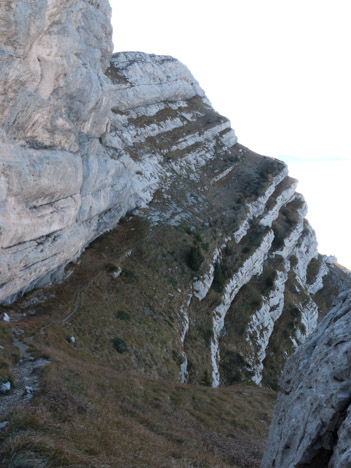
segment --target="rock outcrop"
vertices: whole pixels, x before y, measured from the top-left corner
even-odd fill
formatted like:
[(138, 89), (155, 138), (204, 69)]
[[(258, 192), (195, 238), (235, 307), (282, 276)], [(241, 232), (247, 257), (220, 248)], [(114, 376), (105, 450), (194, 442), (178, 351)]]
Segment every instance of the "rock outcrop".
[[(93, 239), (116, 224), (126, 211), (149, 202), (163, 175), (161, 152), (136, 156), (146, 138), (184, 125), (178, 118), (168, 119), (168, 128), (155, 126), (139, 131), (121, 113), (153, 103), (149, 116), (161, 109), (160, 99), (178, 101), (196, 96), (203, 96), (203, 92), (186, 68), (177, 61), (168, 57), (152, 58), (144, 54), (122, 54), (111, 62), (112, 46), (111, 12), (108, 0), (90, 1), (36, 2), (38, 1), (9, 1), (1, 6), (0, 54), (1, 66), (0, 162), (1, 166), (0, 193), (0, 302), (11, 302), (21, 293), (60, 278), (65, 265), (76, 258)], [(120, 72), (114, 73), (116, 62)]]
[(351, 326), (351, 293), (344, 293), (338, 298), (335, 306), (323, 320), (308, 341), (297, 350), (287, 361), (280, 383), (280, 387), (265, 454), (261, 467), (266, 468), (318, 467), (343, 468), (351, 466), (351, 450), (350, 446), (351, 420), (351, 345), (349, 337)]
[[(174, 58), (136, 52), (112, 53), (109, 0), (9, 0), (0, 4), (0, 313), (1, 321), (0, 370), (0, 392), (5, 393), (1, 413), (4, 418), (22, 398), (23, 389), (29, 394), (38, 388), (39, 377), (31, 374), (35, 363), (29, 353), (24, 367), (15, 363), (17, 343), (26, 343), (33, 355), (51, 357), (40, 393), (35, 395), (35, 414), (13, 425), (11, 416), (0, 424), (9, 436), (4, 449), (7, 459), (24, 466), (35, 461), (42, 466), (55, 452), (56, 462), (72, 463), (61, 450), (68, 444), (77, 466), (116, 466), (116, 431), (124, 432), (125, 416), (130, 413), (132, 424), (145, 425), (145, 432), (136, 431), (138, 440), (120, 453), (128, 460), (123, 466), (134, 466), (130, 446), (143, 459), (149, 436), (158, 448), (162, 431), (166, 438), (165, 463), (153, 458), (149, 466), (198, 465), (200, 459), (191, 448), (179, 456), (193, 423), (201, 435), (200, 450), (212, 452), (203, 466), (235, 465), (258, 466), (262, 445), (248, 444), (250, 454), (237, 454), (242, 439), (231, 431), (236, 424), (261, 438), (266, 434), (268, 415), (251, 395), (260, 412), (255, 430), (238, 418), (236, 406), (224, 425), (226, 434), (219, 440), (218, 420), (209, 434), (199, 422), (224, 411), (216, 404), (229, 388), (206, 394), (210, 402), (201, 416), (204, 389), (195, 385), (218, 387), (249, 380), (276, 390), (285, 361), (292, 353), (284, 372), (263, 467), (351, 467), (351, 454), (348, 444), (351, 431), (351, 390), (349, 330), (351, 317), (351, 274), (328, 257), (318, 254), (316, 236), (305, 217), (308, 208), (285, 164), (273, 158), (261, 156), (240, 145), (228, 119), (217, 113), (188, 69)], [(111, 418), (110, 455), (92, 458), (102, 447), (86, 447), (86, 421), (91, 421), (90, 441), (104, 437), (105, 418), (114, 415), (117, 399), (122, 420)], [(146, 407), (172, 418), (177, 407), (181, 437), (150, 423), (154, 415), (140, 416)], [(81, 439), (68, 435), (66, 422), (76, 418), (75, 430), (84, 432)], [(250, 391), (259, 393), (272, 402), (272, 391), (249, 385)], [(99, 393), (102, 388), (111, 403), (106, 409)], [(239, 391), (239, 408), (248, 394)], [(57, 434), (66, 434), (54, 450)], [(90, 377), (102, 374), (103, 384)], [(183, 434), (184, 420), (192, 421)], [(31, 375), (33, 385), (25, 385)], [(144, 390), (155, 385), (148, 395)]]
[(8, 301), (37, 284), (46, 284), (71, 259), (77, 256), (97, 228), (98, 220), (88, 223), (81, 220), (81, 209), (84, 196), (89, 189), (84, 178), (89, 158), (92, 154), (101, 159), (103, 151), (98, 139), (105, 133), (110, 121), (109, 80), (103, 73), (109, 63), (112, 49), (110, 17), (111, 11), (108, 0), (80, 1), (19, 0), (2, 2), (0, 30), (0, 99), (1, 107), (0, 124), (1, 128), (0, 157), (0, 250), (0, 302)]
[[(286, 165), (277, 160), (257, 155), (239, 144), (228, 119), (215, 112), (200, 86), (185, 66), (171, 57), (132, 52), (111, 55), (112, 49), (109, 5), (107, 0), (53, 1), (12, 1), (0, 6), (4, 20), (0, 24), (1, 91), (0, 196), (0, 303), (9, 304), (25, 292), (61, 279), (67, 264), (77, 259), (85, 248), (101, 234), (113, 228), (128, 211), (149, 224), (151, 230), (168, 229), (177, 248), (164, 253), (164, 263), (171, 265), (176, 250), (184, 265), (176, 267), (180, 287), (168, 294), (177, 299), (174, 320), (178, 322), (171, 341), (177, 358), (170, 351), (163, 356), (170, 361), (169, 375), (184, 382), (210, 381), (213, 386), (232, 383), (243, 378), (275, 388), (285, 359), (315, 329), (318, 319), (328, 310), (330, 300), (346, 288), (338, 270), (331, 261), (318, 255), (315, 235), (305, 218), (307, 208), (302, 196), (295, 192), (297, 182), (289, 177)], [(164, 376), (157, 363), (149, 366)], [(177, 243), (182, 238), (187, 248), (181, 249)], [(172, 371), (176, 360), (177, 372)]]

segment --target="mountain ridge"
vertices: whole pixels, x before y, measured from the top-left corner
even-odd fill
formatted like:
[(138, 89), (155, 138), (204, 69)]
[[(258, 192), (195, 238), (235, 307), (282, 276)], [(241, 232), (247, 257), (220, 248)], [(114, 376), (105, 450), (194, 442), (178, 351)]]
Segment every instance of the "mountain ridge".
[[(195, 466), (204, 446), (203, 466), (215, 466), (217, 453), (222, 466), (258, 466), (271, 409), (273, 391), (278, 390), (281, 372), (288, 356), (295, 353), (351, 284), (351, 277), (328, 257), (318, 254), (316, 236), (305, 217), (308, 208), (284, 162), (257, 154), (240, 144), (228, 119), (216, 112), (190, 71), (175, 58), (139, 52), (112, 53), (109, 1), (53, 2), (42, 0), (39, 8), (35, 0), (16, 1), (6, 11), (6, 26), (0, 28), (1, 52), (1, 114), (0, 271), (1, 330), (0, 379), (5, 393), (14, 389), (22, 358), (28, 368), (40, 358), (47, 364), (40, 371), (40, 384), (31, 397), (17, 402), (21, 411), (12, 406), (3, 439), (3, 459), (26, 457), (43, 466), (88, 466), (84, 427), (92, 431), (89, 439), (94, 449), (92, 464), (115, 466), (114, 446), (121, 427), (136, 427), (129, 411), (143, 428), (138, 434), (152, 445), (159, 439), (168, 447), (158, 461), (144, 451), (143, 443), (129, 436), (153, 466)], [(168, 428), (174, 409), (177, 419), (198, 430), (196, 449)], [(216, 397), (229, 415), (222, 430), (213, 416)], [(143, 391), (158, 415), (166, 415), (165, 426), (159, 426), (153, 414), (144, 408)], [(246, 443), (251, 432), (255, 441), (246, 457), (232, 439)], [(98, 436), (101, 424), (95, 425), (95, 419), (107, 418), (111, 424), (102, 441)], [(141, 463), (137, 455), (129, 452), (124, 443), (124, 463)], [(247, 406), (240, 400), (248, 394), (256, 413), (248, 418)], [(238, 407), (245, 407), (243, 415), (229, 410), (231, 393)], [(17, 345), (20, 340), (27, 350), (21, 358)], [(114, 395), (118, 395), (118, 411), (114, 413)], [(103, 398), (108, 402), (109, 416), (104, 411)], [(264, 409), (262, 419), (256, 397)]]

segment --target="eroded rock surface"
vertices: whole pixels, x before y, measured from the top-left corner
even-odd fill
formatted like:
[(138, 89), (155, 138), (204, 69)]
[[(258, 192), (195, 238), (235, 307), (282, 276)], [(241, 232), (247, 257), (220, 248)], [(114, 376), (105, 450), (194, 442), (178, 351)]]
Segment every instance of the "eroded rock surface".
[(305, 344), (299, 347), (295, 354), (288, 359), (280, 384), (280, 388), (265, 454), (261, 468), (321, 467), (342, 468), (351, 466), (351, 451), (350, 444), (351, 422), (351, 345), (349, 337), (351, 326), (351, 295), (346, 293), (340, 296), (335, 306), (319, 325), (317, 330)]
[(1, 105), (0, 126), (0, 264), (0, 301), (4, 302), (40, 282), (47, 283), (55, 272), (78, 254), (96, 229), (98, 220), (83, 224), (78, 220), (81, 206), (86, 155), (94, 153), (98, 157), (103, 150), (97, 139), (108, 129), (110, 117), (109, 93), (110, 81), (103, 73), (109, 63), (112, 49), (110, 17), (111, 11), (108, 0), (86, 1), (19, 0), (1, 2), (0, 45), (0, 101)]
[(204, 94), (185, 66), (170, 57), (155, 57), (140, 53), (120, 54), (110, 62), (112, 53), (111, 28), (110, 21), (111, 11), (108, 0), (72, 2), (68, 0), (62, 2), (19, 0), (1, 4), (0, 53), (1, 68), (0, 163), (1, 167), (0, 186), (0, 302), (11, 302), (21, 293), (61, 277), (64, 266), (70, 261), (77, 258), (86, 245), (103, 232), (113, 227), (126, 211), (149, 202), (160, 181), (166, 174), (162, 167), (164, 154), (157, 150), (151, 154), (139, 150), (145, 139), (184, 125), (185, 117), (169, 119), (159, 125), (138, 129), (130, 122), (138, 115), (151, 116), (167, 105), (161, 101), (177, 102), (197, 96), (203, 98)]
[[(169, 283), (182, 286), (160, 293), (173, 298), (177, 308), (172, 320), (178, 324), (171, 338), (174, 353), (163, 353), (168, 362), (162, 370), (156, 360), (149, 366), (157, 373), (174, 375), (184, 382), (205, 382), (216, 386), (230, 384), (244, 378), (275, 389), (284, 361), (315, 328), (319, 317), (330, 309), (330, 303), (351, 281), (330, 259), (318, 255), (315, 233), (305, 218), (307, 207), (303, 197), (296, 192), (297, 181), (289, 177), (286, 165), (278, 160), (258, 155), (239, 144), (229, 121), (214, 110), (197, 82), (186, 67), (174, 58), (135, 52), (112, 53), (110, 7), (107, 0), (51, 1), (14, 0), (1, 5), (0, 41), (1, 79), (0, 101), (2, 108), (0, 119), (0, 304), (10, 304), (25, 292), (61, 279), (68, 263), (75, 260), (94, 239), (115, 227), (120, 219), (130, 210), (149, 225), (152, 237), (162, 228), (170, 234), (169, 251), (164, 252), (163, 266), (166, 276), (173, 261), (183, 259)], [(202, 261), (197, 265), (191, 264), (188, 257), (191, 246)], [(11, 321), (17, 312), (10, 309), (4, 311)], [(118, 266), (115, 280), (121, 275), (124, 267)], [(159, 299), (160, 314), (166, 301)], [(152, 252), (156, 248), (150, 241), (148, 249)], [(140, 270), (141, 262), (132, 268)]]
[[(16, 322), (22, 322), (34, 347), (66, 350), (68, 346), (111, 369), (166, 381), (220, 387), (246, 379), (276, 389), (284, 362), (297, 349), (285, 370), (263, 467), (350, 466), (351, 454), (348, 444), (351, 430), (350, 399), (351, 389), (349, 332), (351, 275), (328, 257), (319, 255), (315, 233), (305, 218), (307, 207), (302, 195), (296, 193), (297, 181), (290, 177), (285, 164), (272, 158), (261, 156), (240, 145), (228, 119), (217, 113), (188, 69), (174, 58), (135, 52), (112, 53), (109, 0), (9, 0), (0, 4), (0, 298), (3, 336), (9, 338)], [(0, 346), (2, 378), (0, 417), (7, 418), (9, 411), (30, 398), (40, 385), (36, 369), (48, 361), (34, 361), (25, 349), (17, 366), (8, 347)], [(108, 231), (81, 259), (81, 265), (72, 265), (66, 269), (66, 281), (44, 293), (39, 289), (20, 299), (24, 292), (62, 280), (67, 264), (77, 259), (92, 241)], [(331, 309), (334, 300), (334, 307), (313, 335), (319, 320)], [(8, 420), (0, 421), (0, 430), (8, 425)]]

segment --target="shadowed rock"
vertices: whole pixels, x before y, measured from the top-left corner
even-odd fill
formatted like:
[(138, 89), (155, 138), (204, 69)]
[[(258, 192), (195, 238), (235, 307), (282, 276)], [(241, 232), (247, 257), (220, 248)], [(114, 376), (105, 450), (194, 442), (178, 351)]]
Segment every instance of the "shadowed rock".
[(280, 383), (280, 391), (276, 403), (265, 454), (261, 466), (262, 468), (323, 467), (339, 468), (351, 466), (350, 432), (351, 433), (351, 344), (349, 337), (351, 328), (351, 294), (344, 294), (339, 297), (336, 305), (324, 319), (310, 339), (295, 352), (287, 361)]

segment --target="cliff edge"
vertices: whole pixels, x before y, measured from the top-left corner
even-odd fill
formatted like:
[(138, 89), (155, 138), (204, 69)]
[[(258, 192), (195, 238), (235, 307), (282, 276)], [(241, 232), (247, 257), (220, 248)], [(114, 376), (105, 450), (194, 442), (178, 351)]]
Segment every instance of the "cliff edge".
[[(71, 456), (79, 466), (117, 466), (114, 451), (129, 424), (135, 429), (136, 420), (143, 427), (142, 436), (121, 451), (125, 467), (148, 457), (150, 466), (170, 466), (181, 457), (186, 467), (197, 463), (204, 450), (204, 466), (229, 465), (249, 460), (247, 466), (257, 466), (268, 424), (270, 405), (286, 359), (311, 335), (337, 298), (350, 288), (351, 277), (326, 256), (318, 255), (316, 235), (306, 219), (307, 206), (285, 164), (276, 159), (259, 155), (240, 144), (228, 119), (214, 110), (201, 87), (183, 63), (171, 57), (135, 52), (112, 53), (110, 8), (108, 0), (51, 1), (13, 0), (0, 4), (0, 128), (0, 312), (1, 316), (0, 381), (11, 407), (4, 405), (0, 414), (9, 416), (4, 456), (32, 450), (34, 440), (40, 440), (39, 458), (50, 459), (50, 443), (69, 466)], [(144, 453), (140, 444), (144, 437), (152, 445), (158, 437), (171, 449)], [(33, 378), (35, 398), (22, 400), (25, 371)], [(195, 456), (182, 434), (184, 416), (189, 434), (195, 431), (198, 443)], [(234, 412), (222, 426), (218, 421), (231, 404), (230, 394), (245, 412)], [(178, 434), (158, 425), (160, 420), (170, 421), (176, 411)], [(238, 449), (251, 431), (257, 437), (244, 454)], [(90, 445), (96, 447), (90, 457), (84, 430), (87, 426), (91, 431)], [(99, 434), (108, 429), (104, 420), (110, 420), (111, 432), (98, 444)], [(47, 365), (40, 372), (32, 367), (37, 360)], [(147, 414), (144, 396), (155, 411)], [(255, 408), (254, 417), (247, 414), (247, 407)], [(29, 404), (17, 414), (16, 405)], [(214, 405), (214, 394), (219, 396), (220, 405)], [(112, 444), (103, 454), (107, 440)], [(241, 402), (248, 394), (250, 403)], [(46, 418), (57, 421), (53, 427)]]
[[(129, 52), (112, 55), (110, 8), (107, 1), (61, 2), (57, 5), (45, 0), (40, 2), (12, 2), (2, 6), (6, 24), (2, 29), (2, 53), (1, 176), (0, 301), (7, 305), (28, 291), (65, 278), (65, 266), (77, 259), (88, 245), (101, 234), (115, 227), (120, 219), (131, 210), (150, 224), (150, 230), (160, 225), (187, 232), (191, 237), (188, 253), (181, 253), (193, 273), (177, 291), (182, 363), (180, 373), (181, 381), (198, 381), (207, 373), (215, 387), (246, 378), (276, 388), (280, 370), (286, 358), (315, 328), (319, 315), (326, 313), (328, 298), (319, 295), (335, 268), (328, 257), (318, 256), (315, 234), (305, 219), (307, 208), (302, 196), (296, 192), (297, 181), (289, 177), (287, 167), (279, 161), (260, 156), (239, 145), (229, 121), (214, 110), (197, 82), (185, 66), (172, 57)], [(194, 321), (201, 321), (208, 343), (205, 347), (195, 344), (198, 331), (192, 330)], [(207, 354), (211, 364), (191, 363), (190, 355)], [(346, 287), (342, 281), (325, 289), (335, 296)], [(197, 255), (197, 263), (188, 258)]]
[(319, 325), (317, 330), (304, 345), (300, 346), (293, 356), (288, 359), (281, 380), (265, 454), (261, 467), (278, 467), (282, 468), (301, 467), (322, 467), (341, 468), (351, 466), (350, 432), (351, 428), (351, 368), (350, 364), (351, 348), (349, 337), (351, 325), (351, 301), (350, 292), (340, 296), (335, 306)]

